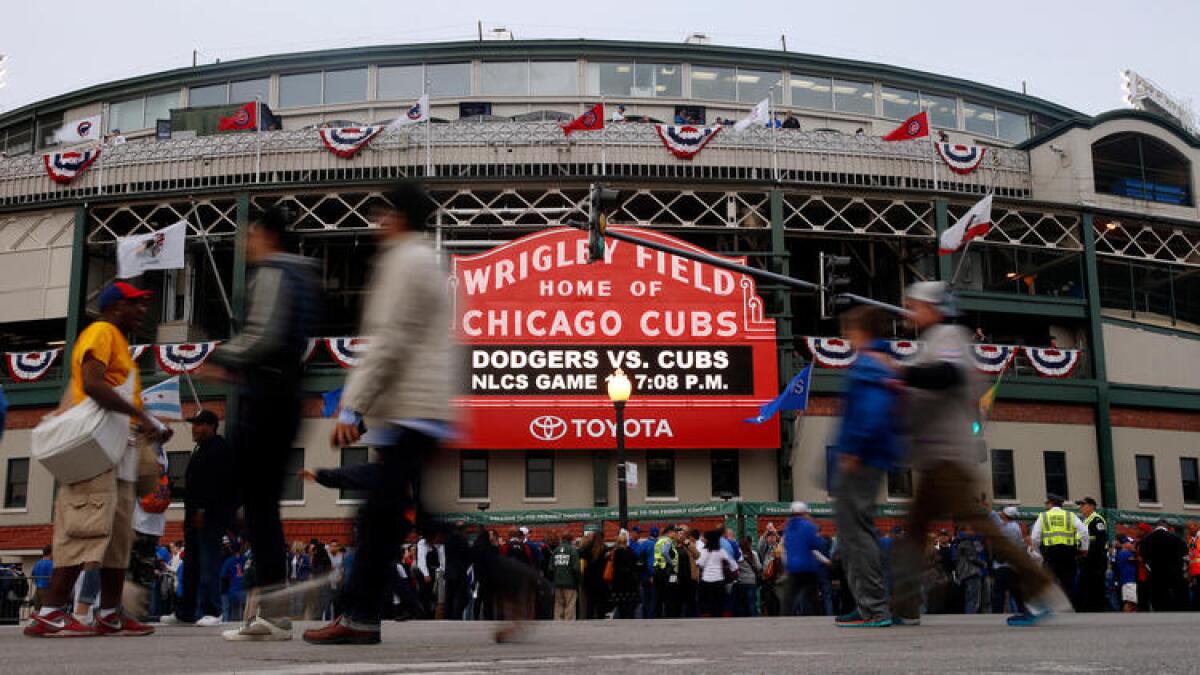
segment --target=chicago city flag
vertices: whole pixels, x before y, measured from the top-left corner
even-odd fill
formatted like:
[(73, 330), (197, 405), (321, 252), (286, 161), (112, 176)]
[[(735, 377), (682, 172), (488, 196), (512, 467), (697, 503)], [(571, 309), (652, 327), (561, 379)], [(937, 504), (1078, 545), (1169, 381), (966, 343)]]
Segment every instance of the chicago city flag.
[(561, 127), (567, 137), (574, 131), (592, 131), (604, 129), (604, 103), (599, 103), (594, 106), (575, 119)]
[(180, 396), (180, 385), (178, 376), (173, 376), (154, 386), (145, 389), (142, 393), (143, 406), (146, 412), (161, 419), (182, 419), (182, 412)]
[(952, 226), (942, 233), (939, 243), (939, 255), (946, 255), (959, 250), (971, 239), (982, 236), (988, 232), (992, 225), (991, 213), (992, 195), (988, 194), (977, 203)]
[(885, 141), (906, 141), (929, 136), (929, 130), (927, 111), (923, 111), (905, 120), (899, 127), (881, 138)]
[(182, 269), (185, 265), (185, 241), (187, 229), (187, 221), (181, 221), (175, 224), (151, 233), (118, 239), (117, 252), (118, 277), (122, 279), (136, 277), (149, 270)]

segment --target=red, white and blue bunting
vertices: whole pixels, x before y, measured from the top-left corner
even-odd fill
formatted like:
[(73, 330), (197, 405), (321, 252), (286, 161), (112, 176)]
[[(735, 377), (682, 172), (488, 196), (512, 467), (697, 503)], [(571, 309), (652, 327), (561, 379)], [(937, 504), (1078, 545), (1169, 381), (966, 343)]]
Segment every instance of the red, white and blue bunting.
[(149, 347), (149, 345), (129, 345), (129, 352), (131, 360), (136, 362), (145, 352)]
[(45, 154), (43, 157), (46, 170), (50, 179), (57, 183), (65, 185), (70, 183), (81, 174), (101, 155), (99, 147), (82, 151), (71, 151)]
[(379, 126), (368, 126), (366, 127), (338, 127), (318, 129), (318, 133), (324, 145), (334, 154), (343, 158), (351, 158), (369, 143), (383, 128)]
[(360, 364), (362, 358), (365, 354), (368, 344), (368, 338), (346, 337), (338, 338), (325, 338), (327, 348), (334, 361), (344, 368), (352, 368)]
[(173, 375), (178, 375), (191, 372), (199, 368), (212, 354), (218, 344), (217, 340), (208, 342), (156, 345), (156, 357), (161, 369), (166, 373)]
[(721, 126), (703, 127), (688, 125), (669, 125), (657, 124), (655, 127), (658, 135), (663, 143), (672, 154), (681, 159), (691, 159), (701, 151), (721, 130)]
[(44, 377), (57, 357), (63, 349), (50, 349), (52, 350), (14, 353), (6, 353), (6, 364), (10, 375), (15, 382), (36, 382)]
[(920, 351), (921, 345), (919, 342), (908, 340), (890, 340), (888, 343), (888, 350), (891, 356), (895, 359), (902, 362), (906, 361), (914, 356)]
[(987, 152), (987, 148), (978, 146), (955, 144), (947, 142), (936, 142), (935, 147), (937, 153), (950, 169), (956, 174), (965, 175), (972, 173), (980, 166)]
[(853, 364), (857, 356), (848, 340), (838, 338), (806, 337), (807, 345), (816, 362), (823, 367), (832, 368), (846, 368)]
[(1080, 350), (1073, 350), (1053, 348), (1046, 348), (1024, 347), (1024, 353), (1029, 362), (1040, 375), (1053, 378), (1062, 378), (1070, 376), (1079, 364)]
[(1016, 348), (1012, 346), (987, 344), (974, 344), (972, 348), (976, 367), (980, 372), (988, 374), (999, 374), (1008, 368), (1016, 354)]

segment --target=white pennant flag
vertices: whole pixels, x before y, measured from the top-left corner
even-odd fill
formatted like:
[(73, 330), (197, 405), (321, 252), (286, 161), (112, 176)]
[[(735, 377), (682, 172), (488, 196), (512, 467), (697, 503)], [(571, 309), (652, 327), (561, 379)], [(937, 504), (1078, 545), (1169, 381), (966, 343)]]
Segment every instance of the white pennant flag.
[(117, 252), (118, 277), (122, 279), (136, 277), (149, 270), (183, 269), (185, 265), (185, 242), (187, 227), (186, 221), (182, 221), (152, 233), (118, 239)]
[(766, 125), (769, 117), (769, 100), (764, 98), (750, 111), (749, 115), (735, 124), (733, 129), (737, 132), (741, 132), (750, 127), (756, 125)]
[(59, 143), (70, 144), (101, 140), (101, 115), (95, 115), (85, 118), (66, 122), (55, 133), (55, 138)]
[(952, 226), (942, 233), (939, 243), (939, 255), (945, 255), (958, 251), (967, 242), (988, 232), (992, 225), (991, 213), (992, 195), (988, 194), (977, 203)]
[(429, 101), (428, 94), (425, 94), (411, 107), (391, 122), (387, 128), (390, 131), (409, 125), (427, 121), (430, 119), (429, 114)]

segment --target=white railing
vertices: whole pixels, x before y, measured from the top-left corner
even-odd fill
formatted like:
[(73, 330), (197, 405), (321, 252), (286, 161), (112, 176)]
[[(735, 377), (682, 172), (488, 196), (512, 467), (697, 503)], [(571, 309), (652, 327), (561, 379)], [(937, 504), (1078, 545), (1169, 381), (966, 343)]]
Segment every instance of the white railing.
[(41, 154), (0, 160), (0, 205), (18, 205), (110, 195), (142, 195), (234, 187), (317, 184), (377, 180), (425, 174), (440, 178), (621, 178), (734, 180), (981, 193), (993, 188), (998, 196), (1021, 198), (1029, 196), (1030, 180), (1028, 153), (1009, 149), (990, 149), (985, 165), (966, 177), (953, 174), (936, 156), (928, 141), (889, 143), (873, 137), (857, 137), (833, 132), (751, 129), (739, 134), (726, 127), (699, 155), (689, 160), (675, 158), (661, 143), (652, 124), (616, 124), (601, 132), (579, 132), (567, 138), (554, 122), (460, 122), (448, 124), (418, 125), (377, 137), (353, 159), (342, 159), (327, 151), (313, 129), (267, 132), (259, 134), (233, 133), (178, 140), (135, 142), (107, 148), (87, 172), (65, 187), (48, 179)]

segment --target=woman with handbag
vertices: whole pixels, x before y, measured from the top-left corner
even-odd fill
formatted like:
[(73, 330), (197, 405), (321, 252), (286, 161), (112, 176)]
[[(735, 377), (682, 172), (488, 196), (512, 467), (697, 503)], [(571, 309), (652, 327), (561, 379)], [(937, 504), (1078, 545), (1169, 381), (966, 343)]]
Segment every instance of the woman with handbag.
[[(104, 467), (96, 476), (63, 484), (55, 501), (53, 544), (54, 568), (43, 608), (33, 616), (23, 633), (32, 637), (86, 637), (98, 635), (149, 635), (155, 630), (119, 612), (124, 581), (134, 537), (133, 518), (139, 455), (136, 445), (130, 441), (116, 457), (107, 456), (108, 448), (95, 442), (96, 452), (89, 456), (89, 466)], [(140, 381), (125, 335), (136, 330), (145, 317), (150, 292), (119, 281), (109, 285), (97, 296), (101, 317), (85, 329), (74, 342), (70, 362), (70, 379), (61, 408), (63, 418), (69, 418), (76, 406), (90, 399), (101, 415), (114, 415), (129, 422), (146, 441), (164, 443), (171, 437), (171, 431), (142, 410)], [(75, 580), (85, 567), (100, 569), (101, 595), (95, 626), (85, 626), (71, 616), (68, 605)]]
[(737, 581), (738, 573), (738, 566), (721, 547), (722, 530), (711, 530), (703, 534), (703, 545), (698, 563), (700, 570), (699, 603), (700, 617), (707, 618), (722, 616), (723, 610), (726, 584)]

